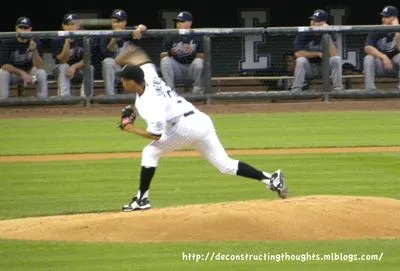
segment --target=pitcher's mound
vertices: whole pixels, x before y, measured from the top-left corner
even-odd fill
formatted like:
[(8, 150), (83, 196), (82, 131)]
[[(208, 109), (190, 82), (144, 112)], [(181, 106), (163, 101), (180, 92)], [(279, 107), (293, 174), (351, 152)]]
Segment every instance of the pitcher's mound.
[(0, 221), (0, 238), (15, 239), (45, 240), (93, 241), (140, 242), (222, 240), (320, 240), (374, 238), (400, 238), (400, 200), (383, 198), (337, 196), (308, 196), (281, 200), (257, 200), (211, 204), (191, 205), (181, 207), (154, 209), (149, 211), (124, 213), (123, 212), (86, 214), (46, 217), (29, 218)]

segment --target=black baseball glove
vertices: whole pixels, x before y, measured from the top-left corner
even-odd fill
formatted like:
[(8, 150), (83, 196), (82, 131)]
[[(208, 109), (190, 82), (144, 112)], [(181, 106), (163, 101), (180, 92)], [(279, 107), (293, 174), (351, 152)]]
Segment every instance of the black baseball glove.
[(123, 130), (125, 126), (129, 124), (133, 124), (135, 120), (137, 115), (134, 108), (130, 105), (126, 106), (122, 109), (120, 123), (118, 127), (122, 130)]

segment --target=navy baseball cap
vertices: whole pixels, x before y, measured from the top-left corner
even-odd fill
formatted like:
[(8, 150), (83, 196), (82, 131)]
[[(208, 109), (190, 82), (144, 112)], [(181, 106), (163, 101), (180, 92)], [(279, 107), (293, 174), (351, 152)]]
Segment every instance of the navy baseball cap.
[(392, 6), (388, 6), (384, 7), (381, 13), (379, 14), (383, 17), (397, 17), (398, 15), (398, 9), (396, 7)]
[(16, 26), (20, 28), (20, 27), (23, 28), (28, 28), (32, 27), (32, 23), (30, 19), (26, 17), (19, 17), (16, 22)]
[(74, 21), (78, 19), (78, 18), (77, 14), (66, 14), (63, 19), (63, 24), (66, 25), (71, 24), (75, 24), (75, 22)]
[(321, 9), (318, 9), (314, 11), (312, 16), (309, 17), (309, 19), (319, 22), (324, 21), (328, 21), (329, 14), (328, 16), (328, 14), (325, 10)]
[(128, 64), (124, 66), (121, 71), (115, 73), (120, 78), (124, 79), (133, 80), (138, 83), (141, 83), (145, 81), (144, 78), (144, 74), (143, 70), (138, 66)]
[(126, 21), (127, 19), (127, 14), (124, 10), (118, 9), (117, 9), (113, 11), (111, 15), (111, 18), (114, 18), (120, 21)]
[(176, 21), (182, 22), (191, 21), (189, 22), (193, 21), (193, 17), (191, 13), (187, 11), (183, 11), (179, 13), (174, 19)]

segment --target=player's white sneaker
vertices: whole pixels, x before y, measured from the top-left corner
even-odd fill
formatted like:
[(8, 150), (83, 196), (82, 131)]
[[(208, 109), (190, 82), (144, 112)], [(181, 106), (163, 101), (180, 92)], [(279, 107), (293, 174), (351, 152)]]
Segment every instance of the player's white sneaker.
[(147, 210), (151, 208), (150, 202), (148, 198), (143, 198), (140, 200), (138, 200), (136, 196), (135, 196), (130, 203), (125, 205), (122, 207), (122, 211), (127, 212), (141, 210)]
[(271, 175), (270, 181), (268, 187), (273, 191), (277, 192), (280, 198), (284, 199), (287, 198), (288, 194), (288, 189), (285, 182), (285, 178), (283, 173), (281, 169), (279, 169)]

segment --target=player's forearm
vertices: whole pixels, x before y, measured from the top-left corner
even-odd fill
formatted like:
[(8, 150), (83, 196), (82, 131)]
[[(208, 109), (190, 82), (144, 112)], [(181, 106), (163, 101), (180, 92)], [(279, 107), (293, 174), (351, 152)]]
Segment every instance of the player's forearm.
[(160, 55), (160, 59), (164, 59), (162, 58), (167, 57), (169, 56), (168, 52), (161, 52)]
[(295, 54), (296, 58), (302, 57), (309, 58), (321, 57), (321, 52), (317, 51), (313, 51), (299, 50), (300, 51), (296, 51)]
[(70, 55), (70, 44), (66, 42), (65, 44), (64, 42), (64, 45), (60, 54), (58, 54), (56, 58), (62, 63), (67, 63), (69, 59)]
[(396, 33), (395, 35), (396, 43), (397, 50), (399, 50), (400, 52), (400, 33)]
[(66, 53), (61, 52), (60, 54), (56, 56), (57, 60), (61, 63), (64, 64), (68, 62), (69, 58), (69, 54), (68, 52)]
[(139, 47), (132, 45), (129, 46), (129, 47), (119, 54), (116, 56), (115, 61), (118, 65), (123, 66), (127, 64), (136, 65), (140, 66), (144, 63), (150, 62), (151, 60), (149, 56)]
[(111, 39), (107, 46), (107, 50), (111, 52), (116, 52), (117, 50), (117, 38), (111, 38)]
[(32, 61), (34, 66), (39, 69), (43, 69), (45, 65), (44, 65), (45, 63), (43, 59), (40, 55), (38, 51), (36, 50), (33, 51), (33, 56)]
[(10, 64), (5, 64), (1, 66), (1, 70), (2, 69), (11, 73), (13, 73), (17, 74), (22, 75), (23, 72), (24, 74), (24, 71), (20, 69), (19, 69), (14, 66)]
[(368, 54), (379, 58), (382, 59), (386, 57), (386, 55), (382, 53), (374, 47), (372, 46), (366, 46), (364, 50), (366, 54)]
[(129, 124), (124, 127), (123, 131), (135, 134), (145, 138), (155, 140), (159, 140), (161, 136), (155, 135), (143, 129), (135, 127), (131, 124)]
[(72, 65), (75, 66), (76, 69), (81, 69), (84, 65), (84, 61), (82, 60), (78, 62)]
[(332, 58), (332, 56), (337, 56), (337, 51), (336, 46), (332, 43), (334, 42), (332, 42), (329, 47), (329, 54)]

